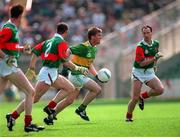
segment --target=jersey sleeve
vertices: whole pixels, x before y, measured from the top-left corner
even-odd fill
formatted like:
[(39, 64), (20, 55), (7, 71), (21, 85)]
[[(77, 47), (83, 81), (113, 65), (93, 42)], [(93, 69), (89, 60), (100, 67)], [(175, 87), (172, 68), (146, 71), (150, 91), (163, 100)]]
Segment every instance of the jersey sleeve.
[(32, 49), (32, 51), (36, 56), (40, 56), (42, 51), (42, 47), (44, 43), (45, 42), (42, 42), (38, 44)]
[(154, 40), (154, 44), (155, 42), (157, 49), (156, 47), (156, 52), (160, 51), (159, 50), (159, 41), (158, 40)]
[(69, 56), (68, 50), (69, 48), (67, 42), (61, 42), (58, 46), (58, 54), (59, 58), (64, 60), (68, 60)]
[(136, 62), (140, 62), (144, 60), (145, 58), (144, 51), (142, 47), (141, 46), (137, 46), (136, 50), (136, 54), (135, 58)]
[(5, 28), (1, 30), (3, 31), (0, 32), (0, 43), (2, 43), (6, 42), (11, 39), (12, 35), (12, 30), (9, 28)]
[(83, 52), (84, 51), (85, 51), (83, 47), (85, 47), (83, 45), (79, 44), (80, 45), (71, 46), (70, 49), (71, 53), (75, 55), (80, 55), (80, 57)]

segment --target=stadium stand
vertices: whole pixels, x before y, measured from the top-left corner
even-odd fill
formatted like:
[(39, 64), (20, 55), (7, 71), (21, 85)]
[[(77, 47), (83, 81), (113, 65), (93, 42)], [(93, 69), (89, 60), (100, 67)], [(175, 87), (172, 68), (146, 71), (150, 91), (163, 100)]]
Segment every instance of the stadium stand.
[[(132, 58), (132, 56), (130, 57), (131, 52), (126, 54), (120, 55), (119, 56), (118, 51), (122, 51), (126, 50), (124, 53), (127, 51), (126, 47), (131, 47), (131, 49), (140, 38), (139, 29), (143, 23), (148, 22), (152, 25), (155, 32), (160, 32), (166, 28), (169, 28), (172, 24), (176, 24), (176, 21), (179, 20), (179, 9), (176, 4), (166, 8), (165, 7), (171, 3), (175, 2), (176, 0), (132, 0), (64, 0), (52, 0), (54, 1), (46, 0), (33, 0), (32, 10), (26, 13), (26, 21), (24, 25), (21, 29), (22, 34), (24, 34), (20, 36), (23, 38), (22, 43), (27, 42), (33, 45), (53, 35), (54, 34), (55, 24), (60, 21), (68, 22), (70, 26), (70, 34), (68, 40), (69, 44), (74, 44), (82, 42), (86, 37), (87, 28), (92, 25), (97, 25), (103, 29), (105, 37), (104, 41), (101, 47), (99, 56), (104, 58), (98, 58), (97, 67), (112, 66), (113, 74), (112, 74), (115, 79), (108, 83), (107, 86), (104, 86), (104, 91), (101, 96), (111, 98), (117, 97), (128, 96), (129, 86), (129, 75), (124, 76), (124, 74), (130, 73)], [(6, 12), (8, 8), (6, 1), (8, 0), (0, 0), (0, 26), (6, 21), (8, 16)], [(24, 71), (27, 69), (27, 62), (28, 64), (31, 56), (23, 56), (20, 61), (20, 65)], [(162, 45), (172, 45), (168, 44), (167, 40), (171, 41), (171, 34), (166, 36), (168, 39), (158, 34), (157, 38), (161, 40)], [(160, 76), (165, 74), (165, 70), (159, 74)], [(169, 46), (163, 49), (165, 50), (169, 50)], [(114, 35), (116, 32), (119, 34), (114, 37)], [(118, 57), (112, 60), (111, 56), (112, 57)], [(107, 55), (106, 53), (107, 49), (109, 51)], [(110, 45), (108, 49), (106, 45)], [(171, 7), (175, 5), (175, 8)], [(115, 38), (118, 37), (118, 40)]]
[[(159, 9), (170, 3), (175, 0), (143, 0), (145, 1), (137, 0), (105, 0), (60, 0), (62, 1), (57, 0), (53, 0), (53, 2), (49, 0), (34, 0), (31, 11), (27, 13), (27, 18), (28, 24), (22, 29), (23, 35), (23, 40), (33, 44), (37, 43), (45, 39), (54, 33), (55, 24), (59, 21), (66, 21), (70, 26), (70, 32), (69, 41), (73, 44), (79, 43), (83, 41), (86, 35), (86, 31), (88, 27), (92, 25), (96, 25), (102, 28), (105, 34), (115, 31), (135, 20), (139, 19), (143, 16), (148, 14), (155, 10)], [(1, 15), (0, 16), (0, 24), (7, 20), (7, 16), (6, 11), (7, 11), (6, 0), (2, 0), (0, 6)]]

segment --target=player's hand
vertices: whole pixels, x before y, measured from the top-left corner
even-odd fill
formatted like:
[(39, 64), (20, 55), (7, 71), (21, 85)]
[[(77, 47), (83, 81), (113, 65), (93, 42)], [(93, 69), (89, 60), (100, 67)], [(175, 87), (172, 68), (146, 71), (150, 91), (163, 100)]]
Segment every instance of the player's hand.
[(107, 83), (108, 82), (101, 81), (98, 77), (98, 75), (95, 76), (95, 77), (99, 82), (103, 83)]
[(155, 59), (157, 60), (162, 57), (163, 57), (163, 54), (160, 52), (159, 52), (155, 54)]
[(14, 64), (16, 63), (14, 58), (15, 57), (11, 56), (6, 55), (4, 59), (7, 65), (9, 66), (13, 66), (18, 67)]
[(30, 80), (36, 80), (37, 77), (34, 69), (28, 68), (27, 72), (25, 74), (29, 81)]
[(84, 75), (87, 76), (88, 74), (88, 69), (85, 67), (80, 66), (76, 66), (75, 69), (75, 71), (79, 71), (80, 72)]
[(24, 52), (28, 54), (31, 54), (32, 50), (30, 44), (25, 44), (24, 47)]

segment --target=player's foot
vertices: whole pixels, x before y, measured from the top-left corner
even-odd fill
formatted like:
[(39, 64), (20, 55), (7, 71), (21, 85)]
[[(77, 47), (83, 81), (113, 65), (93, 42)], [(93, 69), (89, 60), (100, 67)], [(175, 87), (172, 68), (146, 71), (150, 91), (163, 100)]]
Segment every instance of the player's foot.
[(84, 110), (82, 111), (77, 108), (75, 111), (76, 115), (77, 114), (83, 119), (87, 121), (89, 121), (89, 117), (86, 115), (86, 111)]
[(133, 122), (133, 120), (131, 119), (126, 119), (126, 122)]
[(47, 116), (45, 119), (44, 117), (44, 123), (47, 125), (53, 125), (54, 124), (53, 119), (49, 119)]
[(45, 129), (45, 127), (43, 126), (37, 126), (38, 130), (41, 131)]
[(144, 110), (144, 100), (141, 96), (139, 99), (139, 104), (138, 104), (140, 109), (143, 110)]
[(46, 113), (47, 114), (49, 119), (57, 120), (55, 112), (55, 110), (51, 109), (47, 106), (43, 109), (44, 113), (45, 111)]
[(38, 126), (35, 124), (30, 124), (29, 126), (25, 126), (24, 129), (25, 132), (36, 132), (46, 129), (42, 126)]
[(7, 114), (6, 116), (7, 122), (7, 126), (9, 131), (13, 131), (13, 127), (15, 124), (15, 120), (12, 116), (11, 114)]

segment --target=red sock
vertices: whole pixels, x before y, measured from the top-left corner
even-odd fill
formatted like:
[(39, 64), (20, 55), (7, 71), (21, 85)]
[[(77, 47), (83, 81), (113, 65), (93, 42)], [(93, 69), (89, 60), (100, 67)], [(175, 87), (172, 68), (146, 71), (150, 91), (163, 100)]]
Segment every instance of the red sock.
[(15, 111), (11, 114), (14, 119), (17, 119), (20, 115), (16, 112), (18, 111)]
[(25, 120), (24, 118), (25, 126), (29, 126), (30, 125), (32, 120), (32, 116), (30, 115), (25, 115)]
[(48, 106), (50, 109), (54, 109), (56, 107), (57, 103), (53, 101), (50, 101), (48, 105)]
[(132, 119), (132, 113), (128, 113), (127, 111), (126, 118), (128, 119)]
[(149, 98), (148, 92), (146, 90), (145, 92), (143, 92), (139, 95), (144, 99)]

